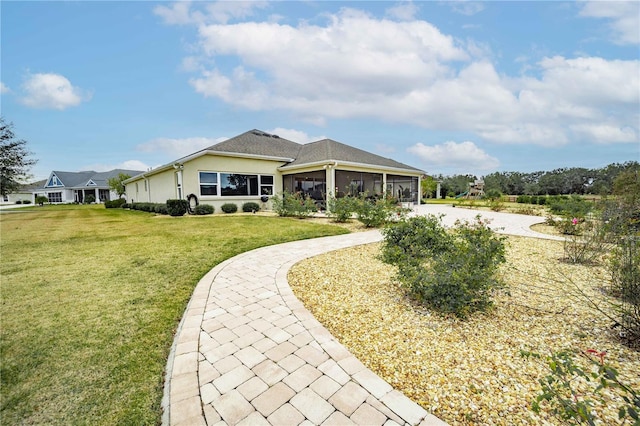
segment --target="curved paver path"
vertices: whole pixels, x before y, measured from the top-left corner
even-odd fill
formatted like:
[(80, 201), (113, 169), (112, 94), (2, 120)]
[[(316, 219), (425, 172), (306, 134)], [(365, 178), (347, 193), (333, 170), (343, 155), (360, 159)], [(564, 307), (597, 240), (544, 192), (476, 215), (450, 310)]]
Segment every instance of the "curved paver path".
[[(305, 424), (342, 425), (352, 424), (379, 425), (387, 424), (436, 425), (446, 424), (409, 399), (363, 365), (320, 324), (292, 293), (287, 281), (288, 270), (300, 260), (334, 250), (379, 241), (383, 238), (378, 230), (299, 241), (261, 248), (238, 255), (216, 266), (199, 281), (177, 331), (167, 364), (163, 404), (163, 425), (212, 425), (216, 424), (279, 425)], [(543, 218), (482, 211), (482, 216), (493, 218), (492, 226), (504, 228), (501, 232), (538, 237), (550, 237), (528, 230), (530, 224), (542, 222)], [(444, 206), (416, 206), (414, 214), (445, 214), (444, 223), (450, 225), (457, 219), (472, 219), (479, 212)]]

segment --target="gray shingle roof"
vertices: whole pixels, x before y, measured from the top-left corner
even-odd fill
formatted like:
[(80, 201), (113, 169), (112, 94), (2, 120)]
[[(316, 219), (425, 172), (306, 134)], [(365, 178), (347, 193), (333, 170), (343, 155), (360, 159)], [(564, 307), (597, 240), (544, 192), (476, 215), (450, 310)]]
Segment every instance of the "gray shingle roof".
[(365, 164), (374, 166), (394, 168), (422, 172), (420, 170), (402, 163), (329, 139), (322, 140), (306, 144), (301, 144), (255, 129), (230, 139), (211, 146), (206, 150), (222, 152), (235, 153), (294, 159), (285, 166), (300, 166), (322, 162), (341, 161)]
[[(88, 182), (91, 180), (99, 187), (108, 187), (107, 179), (118, 176), (119, 173), (123, 173), (132, 176), (134, 176), (144, 172), (141, 171), (118, 169), (105, 172), (85, 171), (76, 172), (54, 171), (51, 174), (55, 174), (63, 184), (65, 188), (86, 187)], [(41, 188), (44, 188), (49, 179), (42, 182)]]
[(383, 157), (339, 142), (329, 139), (322, 140), (302, 145), (300, 151), (294, 161), (286, 165), (289, 166), (299, 166), (307, 164), (328, 161), (341, 161), (393, 168), (409, 170), (420, 172), (422, 171), (415, 168), (388, 158)]
[(235, 153), (292, 159), (296, 157), (301, 146), (301, 144), (255, 129), (214, 145), (210, 146), (207, 150), (222, 152)]

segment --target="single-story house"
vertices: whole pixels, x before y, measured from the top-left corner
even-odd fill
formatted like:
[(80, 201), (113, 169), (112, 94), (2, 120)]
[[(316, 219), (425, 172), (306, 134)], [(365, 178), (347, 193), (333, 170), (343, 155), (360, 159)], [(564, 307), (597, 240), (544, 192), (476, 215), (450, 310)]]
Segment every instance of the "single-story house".
[(106, 172), (85, 171), (77, 172), (52, 171), (48, 178), (43, 184), (31, 189), (32, 197), (31, 201), (35, 203), (35, 197), (40, 196), (46, 196), (50, 203), (82, 203), (86, 201), (87, 197), (92, 196), (95, 202), (100, 203), (117, 198), (117, 194), (110, 189), (108, 183), (109, 179), (116, 177), (121, 173), (131, 176), (139, 175), (143, 171), (133, 170), (116, 169)]
[(240, 208), (246, 201), (258, 202), (264, 210), (271, 208), (269, 197), (284, 191), (304, 193), (323, 206), (328, 197), (365, 192), (371, 195), (391, 194), (403, 202), (419, 202), (420, 178), (425, 172), (391, 159), (382, 157), (330, 139), (325, 139), (305, 144), (301, 144), (258, 130), (251, 130), (240, 135), (216, 144), (170, 163), (142, 173), (125, 181), (128, 202), (147, 202), (164, 203), (168, 199), (188, 199), (193, 208), (197, 202), (213, 205), (218, 213), (224, 203), (235, 203)]

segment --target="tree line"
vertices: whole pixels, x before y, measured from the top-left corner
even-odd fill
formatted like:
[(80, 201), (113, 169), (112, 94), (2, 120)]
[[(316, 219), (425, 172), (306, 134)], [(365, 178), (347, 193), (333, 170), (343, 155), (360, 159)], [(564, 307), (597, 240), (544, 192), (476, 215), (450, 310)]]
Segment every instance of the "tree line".
[[(615, 179), (622, 173), (640, 173), (640, 163), (635, 160), (622, 163), (614, 163), (602, 168), (596, 169), (578, 168), (560, 168), (550, 171), (538, 171), (529, 173), (517, 172), (495, 172), (483, 177), (485, 192), (492, 191), (498, 191), (503, 194), (514, 195), (559, 195), (563, 194), (594, 195), (607, 195), (612, 193)], [(435, 197), (437, 182), (441, 183), (441, 196), (455, 196), (466, 192), (469, 187), (469, 183), (478, 180), (477, 176), (469, 174), (461, 175), (446, 176), (440, 175), (427, 177), (424, 181), (423, 188), (423, 195), (427, 197)]]

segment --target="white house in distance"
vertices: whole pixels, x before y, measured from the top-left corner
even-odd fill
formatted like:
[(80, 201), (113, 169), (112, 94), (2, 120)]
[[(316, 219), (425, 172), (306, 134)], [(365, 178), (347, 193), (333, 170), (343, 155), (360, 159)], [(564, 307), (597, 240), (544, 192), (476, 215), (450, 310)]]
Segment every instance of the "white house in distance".
[(188, 199), (192, 207), (197, 203), (211, 204), (220, 213), (222, 204), (235, 203), (240, 208), (247, 201), (258, 202), (265, 209), (270, 208), (269, 197), (283, 191), (304, 193), (320, 204), (326, 202), (328, 196), (341, 196), (348, 193), (356, 194), (366, 192), (371, 195), (390, 194), (404, 202), (419, 202), (420, 177), (425, 173), (421, 170), (330, 139), (301, 144), (258, 130), (252, 130), (204, 149), (165, 165), (137, 175), (125, 181), (128, 202), (146, 202), (163, 203), (170, 199)]
[(44, 185), (31, 189), (32, 195), (31, 201), (35, 203), (35, 197), (40, 196), (46, 196), (50, 203), (81, 203), (85, 202), (88, 196), (93, 196), (95, 202), (100, 203), (117, 198), (117, 194), (111, 191), (108, 184), (109, 179), (117, 176), (121, 173), (133, 176), (143, 172), (135, 170), (114, 169), (106, 172), (85, 171), (77, 172), (52, 171), (48, 179), (44, 180)]

